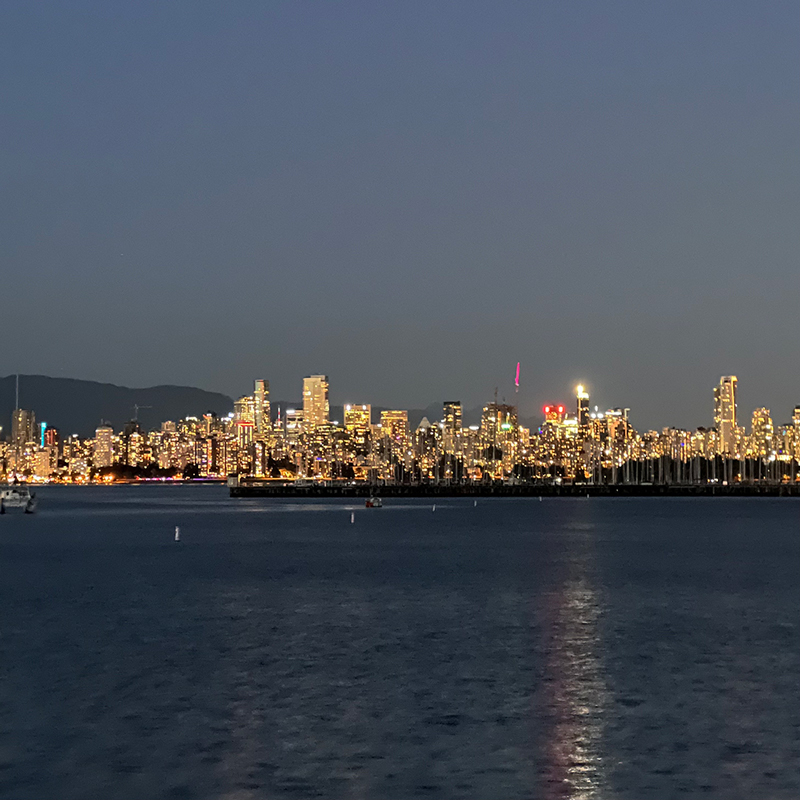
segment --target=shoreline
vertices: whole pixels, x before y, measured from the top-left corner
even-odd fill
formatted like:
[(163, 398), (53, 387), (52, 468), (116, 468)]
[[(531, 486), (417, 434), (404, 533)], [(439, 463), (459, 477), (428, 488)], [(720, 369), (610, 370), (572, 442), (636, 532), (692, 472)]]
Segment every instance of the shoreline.
[(613, 485), (591, 484), (559, 485), (544, 484), (514, 485), (397, 485), (373, 486), (368, 484), (343, 486), (307, 486), (255, 484), (230, 486), (230, 496), (234, 498), (252, 498), (275, 497), (365, 498), (374, 495), (382, 497), (433, 497), (463, 497), (468, 498), (493, 497), (800, 497), (800, 485), (780, 484), (751, 485), (689, 484), (619, 484)]

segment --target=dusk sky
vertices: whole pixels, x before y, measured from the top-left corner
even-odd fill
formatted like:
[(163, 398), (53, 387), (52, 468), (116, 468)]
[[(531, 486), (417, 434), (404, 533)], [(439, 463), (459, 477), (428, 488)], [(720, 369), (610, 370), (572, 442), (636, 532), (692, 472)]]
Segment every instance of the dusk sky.
[(0, 13), (0, 226), (4, 345), (0, 351), (0, 375), (18, 371), (142, 386), (174, 382), (237, 395), (251, 391), (253, 377), (269, 378), (274, 398), (299, 398), (304, 374), (329, 374), (332, 399), (404, 408), (459, 398), (469, 407), (491, 400), (495, 386), (511, 401), (515, 363), (521, 361), (520, 413), (531, 416), (546, 401), (570, 401), (577, 381), (587, 383), (594, 406), (629, 406), (636, 428), (712, 424), (712, 388), (722, 374), (739, 375), (741, 415), (763, 404), (783, 423), (800, 400), (798, 349), (800, 278), (800, 13), (795, 2), (547, 3), (76, 2), (7, 2)]

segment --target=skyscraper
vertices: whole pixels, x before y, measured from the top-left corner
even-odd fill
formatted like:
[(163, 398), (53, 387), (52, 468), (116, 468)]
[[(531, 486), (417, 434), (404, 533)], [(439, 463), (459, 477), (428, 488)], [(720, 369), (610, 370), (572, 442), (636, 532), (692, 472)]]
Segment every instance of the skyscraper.
[(456, 435), (461, 433), (462, 427), (462, 405), (460, 401), (448, 401), (443, 404), (443, 413), (444, 431), (446, 435)]
[(448, 401), (443, 404), (443, 449), (446, 454), (454, 454), (458, 449), (458, 445), (462, 432), (462, 404), (458, 401)]
[(407, 441), (409, 435), (408, 414), (407, 410), (386, 410), (381, 412), (380, 423), (383, 434), (391, 439), (393, 443), (404, 446)]
[(328, 377), (323, 375), (313, 375), (304, 378), (303, 385), (303, 423), (306, 430), (312, 430), (319, 426), (326, 425), (329, 420), (329, 388)]
[(269, 395), (269, 381), (262, 379), (255, 380), (254, 403), (254, 421), (256, 438), (260, 440), (268, 436), (271, 429), (271, 419)]
[(241, 447), (246, 447), (252, 443), (254, 437), (255, 427), (255, 399), (250, 396), (243, 396), (234, 402), (234, 420), (238, 434), (239, 443)]
[(13, 447), (23, 449), (27, 443), (36, 441), (36, 429), (35, 416), (34, 412), (21, 409), (17, 409), (13, 412), (12, 419), (12, 425), (11, 442)]
[(371, 404), (364, 404), (358, 405), (348, 404), (344, 406), (344, 425), (345, 429), (353, 438), (357, 445), (364, 446), (368, 440), (371, 428)]
[(576, 401), (577, 399), (576, 416), (579, 427), (584, 428), (589, 425), (589, 395), (582, 384), (576, 387)]
[(96, 431), (93, 452), (93, 465), (95, 468), (108, 467), (113, 464), (113, 427), (106, 425), (101, 425)]
[(751, 439), (751, 454), (757, 457), (766, 458), (772, 454), (773, 447), (774, 429), (773, 422), (768, 409), (762, 407), (754, 410), (752, 416)]
[(738, 379), (734, 376), (722, 376), (718, 385), (714, 390), (714, 422), (718, 433), (719, 453), (733, 455), (736, 451), (737, 419), (737, 385)]

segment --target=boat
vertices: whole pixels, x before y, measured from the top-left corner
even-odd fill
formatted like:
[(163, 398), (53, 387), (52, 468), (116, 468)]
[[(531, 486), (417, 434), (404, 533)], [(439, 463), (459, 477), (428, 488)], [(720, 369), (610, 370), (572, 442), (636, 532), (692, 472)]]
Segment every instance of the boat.
[(0, 491), (0, 514), (4, 514), (8, 510), (22, 509), (26, 513), (32, 513), (35, 511), (37, 502), (35, 493), (31, 493), (29, 489), (26, 485), (12, 485), (5, 488)]
[[(36, 497), (25, 484), (17, 482), (17, 470), (19, 463), (19, 440), (15, 433), (14, 450), (14, 467), (13, 482), (4, 488), (0, 488), (0, 514), (5, 514), (7, 510), (16, 509), (21, 509), (28, 514), (33, 513), (36, 508)], [(19, 399), (19, 373), (16, 377), (16, 397), (14, 417), (15, 421), (20, 412)]]
[(382, 501), (380, 497), (370, 496), (365, 502), (365, 508), (382, 508)]

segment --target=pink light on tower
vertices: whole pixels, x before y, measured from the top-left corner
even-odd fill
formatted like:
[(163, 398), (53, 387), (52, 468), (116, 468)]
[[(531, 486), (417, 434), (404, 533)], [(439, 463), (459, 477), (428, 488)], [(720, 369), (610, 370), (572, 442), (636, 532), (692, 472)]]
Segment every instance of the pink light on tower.
[(516, 367), (515, 384), (515, 391), (517, 394), (519, 389), (520, 373), (520, 362), (518, 362)]

